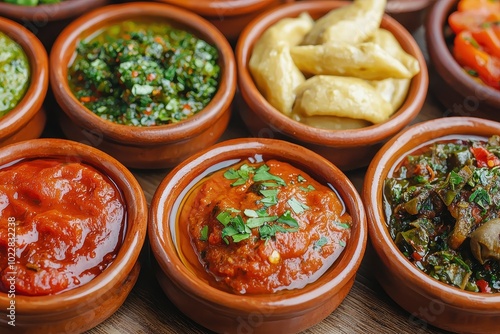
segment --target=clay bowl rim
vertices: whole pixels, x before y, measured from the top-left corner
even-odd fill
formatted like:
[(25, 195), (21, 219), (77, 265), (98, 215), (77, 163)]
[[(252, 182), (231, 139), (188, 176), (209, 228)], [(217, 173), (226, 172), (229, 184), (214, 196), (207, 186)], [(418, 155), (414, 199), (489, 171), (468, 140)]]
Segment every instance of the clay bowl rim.
[(402, 0), (388, 0), (387, 2), (386, 11), (391, 14), (401, 14), (408, 13), (421, 10), (427, 8), (438, 0), (414, 0), (410, 1)]
[(5, 139), (19, 130), (29, 122), (42, 107), (48, 87), (49, 70), (48, 67), (48, 57), (44, 47), (38, 38), (27, 29), (12, 20), (0, 17), (0, 31), (4, 33), (21, 46), (27, 57), (30, 65), (30, 83), (24, 96), (15, 107), (0, 119), (0, 139)]
[[(58, 37), (53, 46), (50, 57), (51, 75), (51, 86), (58, 103), (73, 122), (84, 128), (100, 131), (104, 137), (123, 143), (150, 145), (186, 140), (210, 128), (214, 120), (218, 120), (230, 106), (236, 89), (236, 66), (232, 50), (226, 38), (209, 22), (197, 15), (183, 9), (165, 4), (144, 2), (117, 4), (101, 7), (83, 15), (68, 25)], [(147, 17), (174, 23), (186, 28), (210, 43), (215, 45), (219, 52), (219, 63), (221, 67), (221, 75), (218, 90), (208, 105), (200, 112), (178, 123), (146, 127), (139, 127), (118, 124), (101, 118), (85, 107), (75, 98), (69, 87), (67, 79), (68, 65), (71, 61), (76, 46), (83, 36), (85, 37), (104, 27), (120, 21), (139, 18), (143, 19)], [(99, 26), (99, 22), (107, 23)]]
[[(394, 137), (383, 146), (376, 155), (369, 166), (364, 180), (373, 180), (369, 183), (365, 181), (362, 193), (363, 199), (367, 213), (370, 240), (379, 257), (388, 260), (391, 268), (399, 268), (398, 273), (401, 277), (401, 285), (408, 286), (429, 298), (437, 298), (450, 305), (461, 308), (466, 304), (468, 310), (486, 312), (500, 310), (500, 294), (487, 294), (460, 290), (434, 279), (422, 272), (407, 259), (403, 255), (394, 243), (388, 232), (382, 201), (382, 192), (383, 182), (392, 170), (397, 162), (417, 147), (435, 142), (444, 137), (466, 135), (486, 137), (500, 133), (500, 123), (489, 120), (471, 117), (449, 117), (445, 119), (434, 119), (413, 125)], [(409, 143), (410, 148), (403, 149)]]
[(238, 0), (217, 0), (207, 1), (185, 0), (156, 0), (154, 1), (170, 4), (188, 9), (204, 16), (219, 16), (222, 20), (225, 15), (230, 17), (234, 16), (243, 15), (262, 8), (276, 1), (277, 0), (248, 0), (244, 1)]
[[(284, 316), (291, 313), (303, 313), (327, 302), (330, 297), (341, 291), (356, 274), (364, 254), (367, 236), (365, 211), (359, 195), (355, 188), (346, 176), (328, 160), (305, 148), (291, 143), (275, 139), (253, 138), (238, 138), (219, 143), (189, 158), (170, 172), (158, 187), (151, 202), (148, 231), (151, 249), (163, 273), (184, 293), (216, 308), (223, 308), (242, 313), (249, 313), (273, 307), (273, 316)], [(182, 194), (182, 190), (203, 171), (219, 162), (237, 158), (241, 159), (259, 154), (291, 163), (314, 177), (315, 173), (319, 175), (335, 187), (356, 224), (356, 232), (351, 235), (351, 240), (341, 256), (329, 270), (315, 282), (308, 285), (302, 289), (287, 291), (283, 294), (239, 295), (226, 292), (210, 286), (184, 265), (177, 255), (177, 249), (171, 235), (169, 217), (172, 210), (171, 206)], [(319, 168), (323, 168), (323, 173), (316, 173)], [(324, 175), (326, 169), (330, 174)]]
[[(33, 139), (5, 146), (0, 149), (0, 164), (4, 165), (26, 159), (59, 157), (68, 159), (68, 161), (77, 162), (81, 161), (92, 166), (110, 178), (121, 192), (123, 200), (126, 204), (127, 216), (127, 226), (122, 244), (116, 258), (104, 271), (89, 282), (76, 288), (51, 295), (36, 296), (16, 295), (16, 309), (19, 314), (43, 314), (47, 313), (62, 314), (69, 312), (78, 307), (92, 296), (99, 296), (108, 291), (120, 281), (125, 281), (127, 276), (131, 273), (136, 264), (143, 244), (145, 240), (147, 224), (147, 203), (141, 187), (130, 171), (115, 159), (105, 153), (87, 145), (64, 139)], [(0, 304), (2, 308), (8, 307), (10, 300), (7, 293), (0, 291)]]
[(55, 21), (76, 16), (95, 7), (104, 5), (110, 2), (110, 0), (92, 0), (80, 1), (74, 0), (70, 1), (66, 0), (59, 3), (49, 4), (40, 4), (36, 6), (27, 6), (8, 3), (0, 2), (0, 12), (4, 16), (19, 20), (36, 21), (44, 22), (42, 20)]
[(282, 5), (263, 13), (253, 20), (243, 31), (238, 41), (236, 49), (236, 60), (239, 74), (238, 81), (241, 94), (245, 102), (255, 114), (276, 130), (290, 137), (306, 142), (326, 146), (339, 146), (348, 147), (364, 145), (379, 142), (397, 133), (415, 118), (420, 111), (425, 101), (428, 85), (428, 74), (425, 59), (418, 45), (409, 32), (394, 19), (385, 14), (381, 26), (393, 32), (395, 36), (410, 54), (417, 58), (421, 71), (413, 78), (408, 95), (403, 105), (393, 114), (389, 120), (382, 123), (358, 129), (338, 130), (329, 130), (317, 128), (300, 123), (283, 114), (269, 104), (258, 90), (247, 67), (255, 40), (259, 37), (266, 28), (280, 19), (287, 17), (295, 17), (302, 12), (325, 14), (332, 9), (349, 4), (349, 2), (332, 0), (333, 1), (305, 1)]
[(453, 89), (459, 92), (465, 99), (469, 97), (476, 97), (493, 106), (500, 107), (500, 91), (486, 85), (477, 82), (466, 73), (454, 58), (444, 39), (444, 29), (447, 24), (448, 17), (456, 6), (458, 0), (442, 0), (436, 2), (429, 12), (425, 25), (425, 37), (431, 62), (441, 78)]

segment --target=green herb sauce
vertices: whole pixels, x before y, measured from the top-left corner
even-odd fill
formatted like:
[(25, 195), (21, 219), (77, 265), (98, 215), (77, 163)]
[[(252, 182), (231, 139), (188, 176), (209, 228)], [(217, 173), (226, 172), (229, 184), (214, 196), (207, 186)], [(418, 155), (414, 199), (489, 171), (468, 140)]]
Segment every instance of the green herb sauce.
[(24, 96), (29, 85), (30, 77), (30, 70), (28, 58), (21, 47), (6, 35), (0, 32), (0, 116), (4, 116), (17, 105)]
[(146, 126), (161, 125), (179, 122), (201, 111), (211, 100), (217, 91), (220, 72), (217, 49), (206, 42), (185, 31), (176, 29), (166, 23), (149, 23), (126, 21), (106, 28), (92, 39), (83, 41), (77, 47), (75, 59), (68, 70), (68, 78), (72, 91), (80, 102), (86, 107), (102, 118), (121, 124), (136, 126)]

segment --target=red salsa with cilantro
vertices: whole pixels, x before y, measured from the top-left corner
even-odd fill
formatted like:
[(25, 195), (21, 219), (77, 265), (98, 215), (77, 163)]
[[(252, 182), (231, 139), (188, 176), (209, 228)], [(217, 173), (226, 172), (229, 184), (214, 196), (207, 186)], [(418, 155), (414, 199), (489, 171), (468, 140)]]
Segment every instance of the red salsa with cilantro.
[(70, 86), (75, 96), (83, 105), (102, 118), (120, 124), (136, 126), (148, 126), (161, 125), (179, 122), (201, 111), (212, 99), (218, 88), (220, 69), (218, 62), (218, 50), (210, 44), (186, 31), (175, 28), (164, 22), (144, 22), (124, 21), (108, 27), (91, 39), (81, 41), (77, 47), (75, 58), (68, 70), (68, 78)]
[(217, 288), (237, 294), (256, 294), (273, 293), (280, 290), (299, 289), (319, 278), (339, 256), (349, 241), (352, 220), (343, 203), (334, 190), (318, 182), (302, 171), (286, 163), (274, 160), (257, 163), (246, 160), (230, 167), (221, 169), (198, 182), (188, 194), (180, 210), (177, 234), (187, 242), (178, 241), (185, 263)]
[(81, 286), (100, 274), (113, 262), (122, 243), (124, 228), (125, 207), (121, 194), (111, 180), (89, 165), (55, 159), (38, 159), (22, 161), (0, 169), (0, 291), (6, 292), (11, 291), (14, 284), (16, 294), (34, 296), (54, 294)]
[(405, 157), (392, 176), (385, 180), (384, 199), (389, 231), (396, 244), (405, 256), (418, 268), (435, 279), (464, 290), (485, 293), (500, 293), (500, 136), (493, 136), (486, 141), (472, 138), (444, 140), (422, 148)]

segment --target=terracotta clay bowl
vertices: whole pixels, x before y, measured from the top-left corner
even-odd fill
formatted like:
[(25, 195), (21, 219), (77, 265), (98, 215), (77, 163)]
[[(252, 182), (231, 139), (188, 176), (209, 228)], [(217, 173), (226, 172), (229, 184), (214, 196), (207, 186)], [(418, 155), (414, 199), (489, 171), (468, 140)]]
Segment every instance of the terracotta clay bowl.
[(478, 117), (500, 121), (500, 91), (478, 82), (466, 73), (454, 58), (445, 38), (452, 35), (447, 22), (449, 16), (457, 7), (458, 0), (444, 0), (437, 2), (430, 11), (425, 25), (426, 33), (426, 41), (431, 63), (435, 71), (438, 75), (432, 78), (431, 83), (431, 90), (439, 101), (447, 108), (443, 115), (465, 116)]
[(46, 120), (46, 114), (42, 106), (48, 87), (48, 56), (43, 46), (36, 36), (20, 25), (10, 20), (0, 17), (0, 31), (4, 33), (10, 38), (22, 47), (28, 58), (30, 66), (30, 74), (31, 82), (24, 96), (17, 106), (0, 119), (0, 146), (28, 139), (36, 138), (40, 136), (44, 128)]
[(155, 0), (184, 8), (202, 16), (213, 24), (226, 36), (229, 41), (235, 42), (241, 32), (250, 21), (258, 15), (267, 10), (275, 7), (283, 3), (291, 2), (294, 0), (248, 0), (244, 1), (238, 0), (213, 0), (207, 1), (185, 0)]
[(421, 71), (412, 80), (406, 100), (400, 108), (385, 122), (358, 129), (340, 130), (329, 130), (312, 127), (293, 120), (281, 113), (264, 98), (257, 88), (248, 67), (253, 47), (258, 39), (267, 28), (281, 19), (287, 17), (295, 17), (304, 12), (308, 12), (315, 20), (331, 10), (349, 3), (344, 1), (304, 1), (285, 5), (269, 11), (253, 20), (242, 33), (236, 49), (236, 59), (239, 73), (238, 82), (241, 95), (241, 102), (238, 109), (243, 120), (253, 135), (257, 137), (266, 137), (287, 140), (304, 146), (318, 153), (331, 161), (342, 170), (350, 170), (368, 165), (373, 156), (383, 143), (410, 123), (419, 113), (426, 97), (428, 84), (428, 75), (425, 60), (417, 44), (411, 35), (396, 21), (390, 17), (384, 16), (381, 27), (390, 30), (400, 43), (404, 50), (416, 58), (419, 62)]
[(392, 175), (393, 170), (402, 158), (418, 147), (432, 143), (444, 138), (472, 136), (486, 138), (500, 133), (500, 124), (489, 120), (469, 117), (452, 117), (445, 119), (436, 119), (414, 125), (393, 138), (377, 153), (370, 165), (366, 174), (362, 194), (367, 212), (370, 239), (378, 257), (376, 276), (378, 281), (386, 292), (394, 301), (411, 314), (411, 318), (418, 328), (424, 328), (429, 324), (450, 331), (460, 333), (497, 333), (500, 319), (500, 295), (465, 291), (448, 285), (432, 278), (420, 270), (403, 255), (393, 241), (388, 231), (382, 199), (384, 180)]
[(37, 36), (49, 50), (60, 31), (73, 19), (78, 16), (95, 8), (111, 3), (113, 0), (65, 0), (61, 2), (53, 4), (41, 4), (37, 6), (26, 6), (0, 2), (0, 12), (3, 16), (16, 21), (28, 29)]
[(0, 323), (1, 333), (81, 333), (97, 325), (109, 317), (122, 305), (138, 278), (140, 266), (137, 260), (146, 236), (147, 218), (147, 204), (139, 183), (127, 169), (112, 157), (92, 147), (71, 141), (59, 139), (35, 139), (10, 145), (0, 149), (0, 165), (4, 166), (25, 159), (42, 159), (53, 158), (66, 159), (70, 162), (81, 162), (91, 166), (110, 178), (121, 192), (126, 211), (126, 227), (124, 231), (122, 244), (114, 260), (103, 272), (87, 283), (73, 289), (50, 295), (38, 296), (29, 296), (17, 294), (15, 298), (15, 328), (7, 323), (13, 319), (8, 318), (12, 298), (6, 293), (0, 292), (1, 319)]
[[(292, 333), (301, 331), (319, 322), (335, 310), (346, 296), (352, 286), (364, 252), (366, 235), (364, 210), (357, 192), (345, 175), (330, 162), (309, 150), (291, 143), (269, 139), (245, 139), (241, 138), (227, 141), (217, 144), (190, 158), (178, 166), (162, 181), (155, 194), (151, 204), (149, 226), (149, 238), (158, 269), (156, 275), (161, 286), (168, 297), (183, 313), (206, 328), (218, 332), (231, 332), (246, 331), (264, 333)], [(301, 289), (285, 290), (272, 294), (233, 294), (214, 287), (186, 266), (180, 258), (174, 236), (177, 222), (175, 216), (176, 206), (186, 195), (186, 190), (204, 175), (219, 168), (224, 168), (220, 163), (231, 161), (235, 163), (239, 160), (262, 155), (264, 162), (272, 158), (289, 163), (308, 174), (323, 184), (330, 183), (337, 191), (352, 219), (352, 234), (342, 254), (326, 272), (314, 282)]]
[[(70, 24), (61, 34), (55, 43), (50, 57), (51, 73), (51, 86), (58, 104), (64, 111), (60, 120), (62, 130), (69, 139), (89, 143), (110, 154), (128, 167), (137, 168), (164, 168), (174, 166), (192, 154), (216, 142), (226, 129), (231, 113), (231, 106), (236, 84), (236, 68), (233, 54), (230, 45), (221, 33), (212, 25), (200, 17), (185, 10), (164, 4), (154, 3), (142, 3), (138, 2), (105, 6), (82, 16)], [(189, 31), (218, 48), (220, 57), (221, 75), (217, 92), (211, 101), (202, 111), (186, 120), (173, 124), (145, 127), (136, 127), (121, 125), (102, 119), (83, 106), (72, 94), (67, 80), (68, 66), (72, 60), (78, 41), (115, 22), (139, 19), (162, 20)]]

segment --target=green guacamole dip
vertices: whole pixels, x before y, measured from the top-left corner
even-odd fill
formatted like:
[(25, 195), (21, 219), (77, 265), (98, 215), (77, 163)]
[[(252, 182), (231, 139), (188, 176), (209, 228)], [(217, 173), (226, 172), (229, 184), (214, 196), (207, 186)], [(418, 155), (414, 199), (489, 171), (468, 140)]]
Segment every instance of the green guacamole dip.
[(3, 116), (16, 106), (24, 96), (29, 85), (30, 71), (28, 58), (21, 47), (6, 35), (0, 32), (0, 116)]
[(89, 40), (83, 41), (77, 47), (75, 60), (70, 66), (68, 73), (69, 84), (77, 99), (86, 107), (102, 118), (121, 124), (136, 126), (150, 126), (168, 124), (181, 121), (197, 113), (209, 103), (217, 91), (220, 69), (217, 63), (218, 52), (215, 47), (185, 31), (176, 29), (164, 23), (150, 23), (126, 21), (107, 28)]

